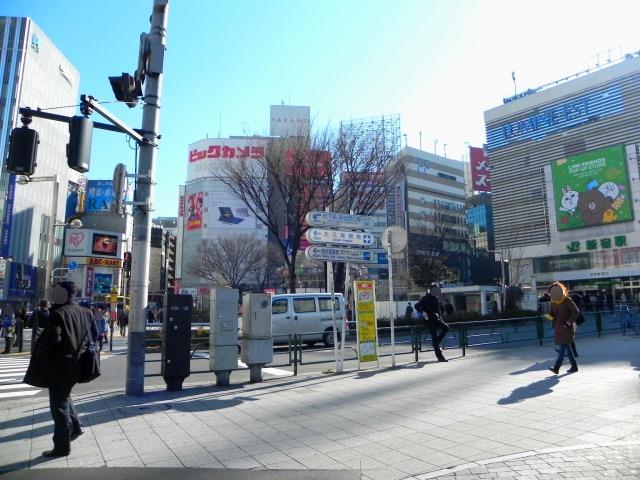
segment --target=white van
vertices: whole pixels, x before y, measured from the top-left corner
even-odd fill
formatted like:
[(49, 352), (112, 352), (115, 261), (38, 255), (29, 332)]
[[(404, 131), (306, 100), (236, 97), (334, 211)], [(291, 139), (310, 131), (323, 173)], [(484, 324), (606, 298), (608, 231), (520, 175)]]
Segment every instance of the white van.
[[(326, 293), (301, 293), (299, 294), (280, 294), (272, 296), (272, 334), (274, 338), (274, 343), (287, 343), (289, 335), (298, 334), (302, 335), (302, 342), (310, 346), (321, 341), (328, 347), (334, 346), (331, 295)], [(335, 305), (337, 329), (341, 332), (345, 309), (343, 294), (335, 294)]]

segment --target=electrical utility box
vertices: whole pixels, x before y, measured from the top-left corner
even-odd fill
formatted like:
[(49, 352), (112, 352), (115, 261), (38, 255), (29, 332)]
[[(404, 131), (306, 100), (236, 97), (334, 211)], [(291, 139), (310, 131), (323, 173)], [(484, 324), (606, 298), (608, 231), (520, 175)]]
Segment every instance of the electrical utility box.
[(241, 360), (249, 366), (251, 382), (262, 382), (262, 366), (273, 362), (273, 344), (271, 314), (271, 295), (262, 293), (245, 293), (243, 297), (242, 310)]
[(184, 295), (166, 294), (164, 300), (165, 310), (162, 329), (161, 368), (161, 373), (167, 385), (167, 390), (181, 390), (184, 379), (190, 375), (191, 320), (192, 316), (192, 295)]
[(209, 343), (210, 357), (210, 369), (216, 374), (216, 384), (220, 386), (228, 385), (231, 371), (238, 368), (238, 317), (239, 293), (238, 289), (222, 288), (211, 289), (210, 298), (210, 339)]

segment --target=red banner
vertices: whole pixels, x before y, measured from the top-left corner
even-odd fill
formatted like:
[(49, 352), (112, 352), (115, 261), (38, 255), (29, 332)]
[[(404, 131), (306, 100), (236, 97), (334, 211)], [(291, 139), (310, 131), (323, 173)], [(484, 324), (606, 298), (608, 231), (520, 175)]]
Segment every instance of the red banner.
[(203, 192), (197, 192), (199, 193), (192, 194), (188, 196), (188, 206), (187, 229), (189, 231), (197, 229), (201, 229), (203, 225)]
[(482, 148), (470, 147), (470, 162), (472, 186), (474, 191), (483, 192), (491, 192), (491, 187), (490, 170), (489, 161)]

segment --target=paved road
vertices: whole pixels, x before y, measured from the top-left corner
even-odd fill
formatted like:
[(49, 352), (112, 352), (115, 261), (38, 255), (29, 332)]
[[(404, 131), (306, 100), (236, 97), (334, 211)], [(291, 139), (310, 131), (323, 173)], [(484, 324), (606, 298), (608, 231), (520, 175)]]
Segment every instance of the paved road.
[[(75, 442), (71, 457), (46, 462), (38, 455), (51, 444), (51, 423), (46, 400), (36, 395), (2, 402), (0, 412), (0, 472), (42, 468), (107, 466), (112, 467), (199, 468), (261, 470), (349, 470), (371, 480), (418, 479), (443, 477), (474, 478), (560, 478), (543, 469), (573, 469), (560, 472), (586, 479), (596, 471), (616, 465), (613, 472), (635, 472), (640, 444), (640, 390), (638, 386), (640, 337), (609, 336), (581, 340), (580, 372), (573, 375), (552, 375), (546, 370), (554, 355), (552, 347), (525, 346), (454, 359), (448, 363), (419, 362), (395, 369), (374, 368), (337, 375), (306, 374), (296, 378), (270, 378), (262, 384), (236, 384), (224, 389), (209, 384), (177, 392), (151, 391), (143, 397), (128, 397), (120, 391), (80, 392), (73, 394), (88, 432)], [(168, 470), (166, 478), (185, 478), (178, 470)]]

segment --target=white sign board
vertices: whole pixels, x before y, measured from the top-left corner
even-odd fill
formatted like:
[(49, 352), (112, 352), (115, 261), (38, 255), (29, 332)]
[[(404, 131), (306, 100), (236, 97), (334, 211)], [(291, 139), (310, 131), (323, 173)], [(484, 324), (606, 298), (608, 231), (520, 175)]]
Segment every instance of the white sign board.
[(293, 136), (300, 136), (304, 137), (309, 135), (310, 127), (310, 106), (272, 105), (270, 108), (270, 135), (286, 137)]
[(203, 178), (220, 176), (224, 174), (226, 165), (242, 166), (249, 169), (256, 168), (256, 172), (248, 172), (260, 177), (260, 165), (255, 162), (241, 162), (251, 160), (263, 160), (265, 153), (266, 141), (261, 139), (241, 139), (207, 138), (189, 145), (188, 152), (187, 182)]
[(320, 243), (327, 244), (362, 246), (368, 247), (374, 245), (374, 236), (368, 231), (361, 232), (315, 228), (310, 228), (306, 233), (306, 239), (311, 243), (316, 244)]
[(310, 226), (325, 227), (332, 227), (350, 229), (360, 229), (369, 230), (374, 228), (375, 224), (374, 218), (369, 216), (355, 215), (331, 212), (313, 211), (306, 214), (306, 221)]
[(305, 250), (305, 254), (310, 260), (343, 262), (358, 263), (377, 263), (377, 256), (370, 250), (334, 247), (328, 246), (310, 246)]

